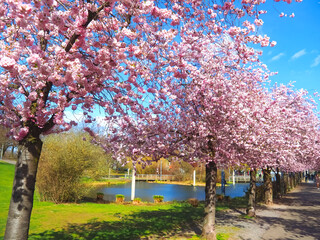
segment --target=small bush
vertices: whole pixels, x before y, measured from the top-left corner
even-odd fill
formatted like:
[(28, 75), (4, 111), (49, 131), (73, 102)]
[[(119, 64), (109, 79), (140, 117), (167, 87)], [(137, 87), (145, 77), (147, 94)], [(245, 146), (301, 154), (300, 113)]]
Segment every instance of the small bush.
[(216, 194), (216, 197), (217, 201), (222, 201), (224, 198), (224, 196), (220, 194)]
[(189, 204), (190, 204), (194, 207), (198, 207), (199, 203), (198, 199), (194, 198), (189, 198), (188, 200)]
[(116, 197), (116, 202), (119, 203), (120, 203), (124, 202), (125, 196), (122, 194), (117, 194)]
[(105, 193), (99, 192), (97, 194), (97, 201), (102, 200), (103, 200), (104, 194)]
[(141, 198), (135, 198), (133, 201), (134, 204), (138, 204), (141, 203)]
[(155, 203), (158, 203), (163, 201), (164, 197), (165, 196), (158, 195), (154, 195), (153, 198)]

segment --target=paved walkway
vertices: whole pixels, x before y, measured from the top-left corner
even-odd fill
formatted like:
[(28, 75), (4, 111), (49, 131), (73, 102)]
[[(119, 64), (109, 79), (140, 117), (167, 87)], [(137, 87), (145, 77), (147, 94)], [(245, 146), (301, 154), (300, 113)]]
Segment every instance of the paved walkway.
[(218, 225), (223, 224), (232, 225), (241, 231), (235, 231), (235, 235), (231, 238), (234, 240), (311, 240), (320, 240), (320, 191), (316, 188), (314, 183), (303, 183), (289, 193), (282, 199), (271, 206), (265, 206), (257, 208), (257, 217), (253, 219), (248, 219), (240, 217), (241, 213), (230, 213), (222, 219), (218, 217), (217, 220)]

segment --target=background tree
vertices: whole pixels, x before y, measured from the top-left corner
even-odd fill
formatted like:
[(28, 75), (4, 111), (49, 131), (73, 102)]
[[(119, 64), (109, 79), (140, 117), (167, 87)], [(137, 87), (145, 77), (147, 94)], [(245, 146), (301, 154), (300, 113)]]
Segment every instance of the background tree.
[[(0, 155), (2, 158), (7, 157), (13, 158), (14, 157), (15, 149), (17, 149), (17, 145), (18, 145), (16, 141), (9, 137), (8, 138), (8, 133), (10, 129), (5, 128), (1, 126), (0, 127)], [(10, 149), (11, 147), (11, 156), (9, 155), (5, 156), (6, 153), (8, 149)]]

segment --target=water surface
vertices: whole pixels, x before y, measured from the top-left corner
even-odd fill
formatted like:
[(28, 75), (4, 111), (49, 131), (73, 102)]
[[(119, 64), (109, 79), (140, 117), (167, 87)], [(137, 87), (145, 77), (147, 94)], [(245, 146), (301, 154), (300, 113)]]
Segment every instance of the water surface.
[[(141, 198), (142, 201), (153, 201), (153, 195), (160, 195), (164, 196), (164, 201), (171, 201), (175, 200), (179, 201), (186, 200), (190, 198), (196, 198), (199, 200), (205, 200), (205, 186), (195, 186), (197, 187), (181, 185), (173, 184), (165, 184), (142, 182), (140, 182), (136, 182), (136, 186), (135, 197)], [(104, 199), (110, 201), (115, 201), (115, 194), (124, 194), (126, 201), (130, 200), (131, 196), (131, 183), (127, 183), (122, 185), (115, 185), (107, 187), (99, 188), (96, 189), (90, 194), (93, 198), (97, 192), (104, 192)], [(238, 184), (226, 186), (225, 196), (236, 197), (241, 197), (245, 195), (245, 191), (248, 189), (249, 185), (248, 183), (236, 183)], [(217, 186), (217, 194), (221, 194), (221, 188)]]

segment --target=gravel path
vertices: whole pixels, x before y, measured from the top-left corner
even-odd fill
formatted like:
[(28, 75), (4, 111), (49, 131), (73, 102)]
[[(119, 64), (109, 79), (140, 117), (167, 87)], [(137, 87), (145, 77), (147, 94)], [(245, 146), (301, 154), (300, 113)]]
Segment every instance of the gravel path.
[(247, 219), (240, 216), (245, 213), (240, 211), (236, 212), (228, 212), (227, 216), (221, 217), (217, 216), (217, 226), (232, 226), (236, 227), (238, 231), (235, 231), (233, 237), (229, 240), (302, 240), (320, 240), (320, 191), (316, 188), (314, 183), (302, 183), (279, 201), (270, 206), (259, 207), (256, 212), (257, 217), (253, 219)]
[(15, 165), (16, 163), (16, 161), (15, 160), (1, 159), (0, 160), (1, 161), (11, 164)]

